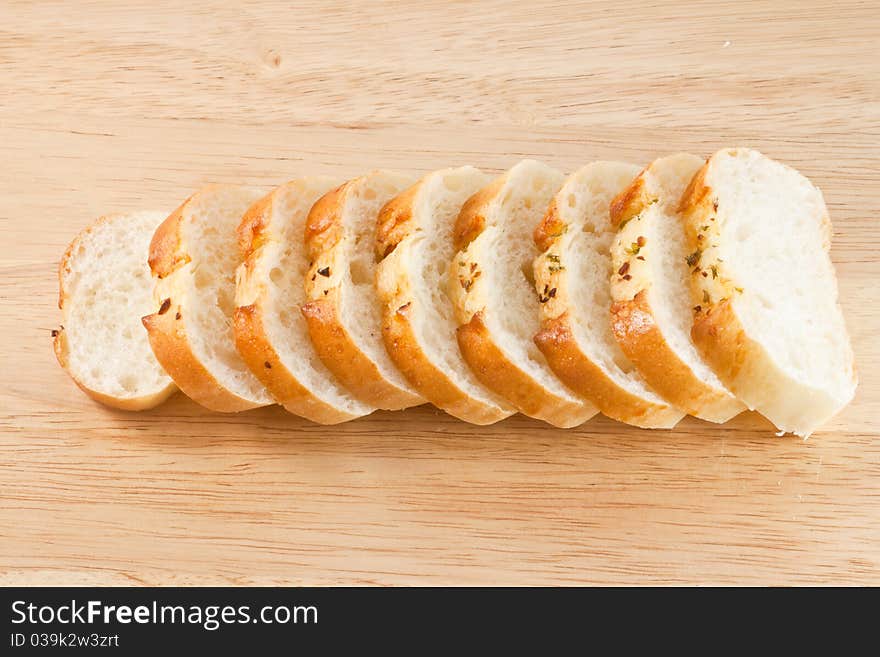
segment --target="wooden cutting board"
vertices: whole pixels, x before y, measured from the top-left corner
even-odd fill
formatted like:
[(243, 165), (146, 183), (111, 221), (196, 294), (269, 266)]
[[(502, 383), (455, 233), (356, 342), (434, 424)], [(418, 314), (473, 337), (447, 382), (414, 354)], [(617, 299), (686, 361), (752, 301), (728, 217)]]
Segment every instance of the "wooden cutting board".
[[(0, 583), (292, 584), (775, 584), (798, 583), (880, 584), (880, 506), (878, 246), (880, 143), (880, 9), (875, 3), (761, 2), (539, 4), (507, 2), (316, 3), (203, 3), (4, 2), (0, 10), (0, 368)], [(567, 432), (518, 416), (486, 429), (466, 425), (430, 407), (379, 414), (335, 428), (316, 427), (274, 407), (230, 416), (211, 414), (179, 395), (156, 411), (137, 414), (107, 410), (84, 397), (55, 363), (49, 332), (58, 323), (56, 265), (68, 241), (101, 212), (170, 208), (208, 181), (272, 185), (308, 172), (352, 176), (377, 166), (419, 172), (467, 162), (498, 172), (528, 155), (569, 171), (598, 158), (643, 162), (681, 149), (704, 155), (726, 145), (750, 145), (799, 168), (823, 188), (834, 222), (833, 256), (862, 381), (855, 402), (810, 440), (774, 436), (771, 425), (748, 413), (721, 427), (688, 418), (675, 431), (642, 431), (600, 418)]]

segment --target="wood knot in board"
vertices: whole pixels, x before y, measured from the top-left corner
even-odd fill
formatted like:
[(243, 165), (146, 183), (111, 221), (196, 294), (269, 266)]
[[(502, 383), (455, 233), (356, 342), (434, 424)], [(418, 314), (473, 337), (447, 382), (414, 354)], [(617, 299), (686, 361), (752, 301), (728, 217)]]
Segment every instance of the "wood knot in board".
[(264, 64), (270, 68), (276, 69), (280, 67), (283, 61), (280, 53), (273, 48), (263, 50), (262, 57)]

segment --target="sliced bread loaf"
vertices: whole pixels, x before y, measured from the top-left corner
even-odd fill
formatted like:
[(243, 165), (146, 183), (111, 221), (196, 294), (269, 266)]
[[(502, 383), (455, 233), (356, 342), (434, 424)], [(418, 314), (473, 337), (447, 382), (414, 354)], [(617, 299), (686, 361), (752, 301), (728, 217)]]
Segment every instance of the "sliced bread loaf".
[(541, 305), (554, 295), (549, 289), (536, 294), (533, 277), (533, 262), (538, 253), (532, 235), (564, 180), (562, 173), (539, 162), (524, 160), (471, 197), (464, 205), (456, 221), (454, 243), (457, 252), (450, 268), (449, 289), (459, 324), (457, 335), (462, 355), (478, 379), (523, 413), (560, 427), (577, 426), (593, 416), (598, 409), (571, 392), (556, 378), (533, 339), (541, 324)]
[(690, 288), (690, 255), (683, 222), (677, 210), (682, 193), (703, 162), (700, 158), (687, 154), (678, 154), (656, 160), (612, 201), (610, 216), (617, 233), (611, 247), (612, 272), (611, 281), (611, 327), (620, 347), (652, 388), (678, 408), (703, 419), (720, 423), (726, 421), (746, 408), (724, 386), (698, 353), (690, 334), (693, 318)]
[(689, 240), (689, 280), (692, 286), (695, 317), (692, 334), (698, 348), (718, 376), (740, 398), (771, 420), (780, 430), (806, 436), (827, 421), (853, 398), (857, 383), (851, 346), (839, 304), (836, 277), (830, 257), (831, 225), (822, 194), (804, 175), (753, 150), (733, 147), (719, 151), (698, 171), (681, 202)]
[(305, 237), (311, 264), (305, 278), (306, 303), (301, 307), (314, 347), (324, 364), (351, 393), (365, 404), (384, 409), (395, 410), (421, 404), (425, 401), (396, 368), (385, 350), (382, 337), (382, 305), (375, 286), (376, 268), (375, 248), (378, 212), (384, 204), (414, 182), (410, 177), (390, 172), (377, 171), (352, 180), (329, 192), (317, 201), (309, 213), (306, 224)]
[(155, 358), (139, 318), (152, 307), (152, 282), (147, 262), (150, 240), (157, 227), (165, 217), (165, 213), (140, 212), (101, 217), (73, 240), (62, 259), (59, 268), (61, 328), (53, 332), (55, 353), (60, 364), (83, 391), (101, 403), (125, 410), (141, 410), (154, 407), (169, 397), (177, 388)]
[(374, 408), (358, 401), (342, 386), (320, 360), (311, 343), (306, 322), (299, 309), (305, 301), (304, 279), (310, 263), (303, 238), (306, 217), (314, 202), (338, 183), (329, 177), (314, 177), (295, 180), (280, 186), (258, 201), (247, 210), (238, 229), (239, 246), (244, 260), (237, 270), (234, 318), (236, 345), (245, 362), (278, 402), (291, 412), (321, 424), (334, 424), (357, 418), (372, 412)]
[[(555, 373), (567, 386), (590, 401), (609, 417), (644, 428), (671, 428), (683, 417), (684, 413), (667, 402), (652, 390), (621, 350), (612, 332), (609, 316), (611, 305), (610, 281), (612, 272), (609, 248), (616, 232), (609, 219), (609, 209), (612, 199), (630, 184), (640, 170), (634, 165), (617, 162), (594, 162), (572, 174), (554, 198), (543, 220), (535, 232), (535, 242), (542, 253), (535, 260), (536, 289), (540, 292), (547, 289), (546, 302), (542, 304), (542, 327), (534, 339)], [(636, 254), (640, 247), (634, 244), (631, 248)]]
[(235, 271), (241, 260), (236, 240), (236, 229), (244, 213), (262, 194), (258, 189), (227, 185), (213, 185), (204, 188), (189, 198), (158, 227), (151, 241), (149, 262), (155, 282), (153, 313), (143, 318), (154, 354), (183, 392), (198, 403), (212, 410), (223, 412), (236, 412), (272, 403), (272, 397), (247, 367), (236, 349), (232, 325), (235, 289)]
[(453, 230), (457, 216), (464, 202), (490, 181), (490, 177), (472, 166), (435, 171), (387, 203), (379, 213), (377, 240), (377, 257), (382, 259), (378, 267), (377, 286), (383, 305), (383, 338), (389, 355), (416, 390), (433, 404), (462, 420), (481, 425), (496, 422), (514, 413), (515, 409), (480, 383), (461, 356), (456, 339), (457, 324), (452, 303), (446, 293), (449, 265), (454, 255)]

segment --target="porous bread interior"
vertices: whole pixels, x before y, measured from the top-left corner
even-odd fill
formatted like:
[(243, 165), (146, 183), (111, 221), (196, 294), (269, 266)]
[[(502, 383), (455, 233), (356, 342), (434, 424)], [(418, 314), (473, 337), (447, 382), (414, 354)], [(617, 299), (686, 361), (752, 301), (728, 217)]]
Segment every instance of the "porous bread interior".
[(453, 305), (447, 293), (449, 269), (454, 256), (453, 233), (456, 218), (464, 202), (481, 188), (490, 182), (491, 178), (474, 167), (467, 166), (437, 172), (425, 178), (420, 184), (419, 191), (412, 208), (413, 232), (396, 248), (405, 250), (405, 275), (409, 277), (413, 297), (417, 300), (408, 316), (419, 344), (428, 359), (441, 370), (466, 394), (485, 403), (500, 405), (505, 404), (477, 380), (461, 356), (456, 337), (457, 322)]
[(609, 315), (612, 301), (610, 287), (612, 264), (609, 250), (617, 231), (608, 218), (611, 200), (628, 185), (639, 172), (639, 166), (616, 162), (596, 162), (584, 167), (570, 177), (557, 195), (556, 204), (558, 215), (567, 228), (559, 239), (560, 262), (564, 267), (562, 272), (568, 292), (568, 301), (566, 308), (579, 349), (592, 361), (618, 386), (639, 397), (657, 404), (665, 405), (664, 401), (650, 389), (621, 349), (611, 330)]
[(68, 366), (74, 377), (89, 389), (120, 399), (133, 398), (155, 394), (169, 386), (171, 382), (152, 352), (140, 318), (153, 310), (152, 283), (148, 262), (149, 246), (154, 231), (165, 218), (164, 213), (140, 212), (127, 215), (115, 215), (98, 222), (80, 235), (63, 273), (66, 296), (63, 309), (63, 322), (68, 350)]
[(705, 180), (718, 201), (716, 220), (720, 232), (718, 253), (727, 274), (742, 291), (731, 295), (736, 313), (747, 335), (762, 345), (779, 367), (795, 380), (827, 392), (842, 403), (849, 402), (855, 387), (852, 352), (838, 298), (836, 276), (828, 251), (830, 243), (830, 225), (822, 193), (802, 174), (753, 150), (737, 149), (714, 157)]
[(721, 391), (727, 390), (699, 354), (691, 337), (693, 321), (693, 302), (690, 290), (691, 271), (687, 263), (689, 252), (684, 224), (678, 212), (679, 200), (686, 187), (703, 162), (695, 156), (679, 155), (655, 161), (646, 175), (654, 177), (648, 186), (656, 194), (657, 202), (650, 205), (643, 211), (642, 229), (646, 234), (651, 286), (649, 291), (650, 305), (657, 325), (660, 329), (666, 342), (675, 353), (691, 370), (696, 377), (706, 384)]
[[(254, 256), (254, 277), (264, 286), (265, 296), (261, 306), (261, 318), (266, 337), (283, 365), (305, 387), (324, 402), (355, 415), (365, 415), (374, 409), (355, 399), (341, 386), (319, 358), (310, 340), (306, 320), (298, 309), (307, 301), (303, 283), (310, 264), (303, 237), (306, 219), (312, 204), (338, 183), (327, 176), (292, 181), (275, 192), (264, 241)], [(237, 291), (236, 305), (247, 305), (255, 300), (239, 298)]]
[[(222, 386), (239, 396), (259, 404), (270, 404), (272, 400), (265, 388), (247, 367), (236, 350), (232, 322), (235, 292), (235, 272), (242, 259), (236, 237), (236, 228), (247, 208), (261, 196), (259, 190), (245, 187), (221, 186), (195, 195), (186, 206), (181, 228), (183, 242), (191, 260), (172, 275), (175, 285), (182, 285), (185, 300), (182, 310), (188, 341), (195, 356)], [(161, 288), (157, 286), (158, 296), (162, 296)]]
[(481, 286), (488, 291), (483, 319), (494, 341), (515, 364), (551, 393), (570, 401), (579, 401), (555, 377), (532, 339), (541, 325), (540, 303), (534, 285), (533, 262), (538, 253), (532, 234), (545, 213), (550, 201), (565, 181), (562, 173), (538, 162), (525, 160), (507, 172), (504, 186), (490, 203), (485, 212), (486, 226), (468, 249), (481, 254), (480, 275), (486, 277)]
[(376, 366), (383, 378), (404, 390), (413, 390), (401, 373), (396, 369), (386, 351), (382, 338), (382, 304), (375, 286), (377, 263), (375, 256), (375, 244), (378, 213), (382, 206), (412, 183), (411, 178), (389, 172), (375, 172), (360, 179), (348, 190), (341, 215), (344, 228), (343, 257), (336, 262), (348, 262), (340, 285), (341, 307), (339, 318), (357, 346)]

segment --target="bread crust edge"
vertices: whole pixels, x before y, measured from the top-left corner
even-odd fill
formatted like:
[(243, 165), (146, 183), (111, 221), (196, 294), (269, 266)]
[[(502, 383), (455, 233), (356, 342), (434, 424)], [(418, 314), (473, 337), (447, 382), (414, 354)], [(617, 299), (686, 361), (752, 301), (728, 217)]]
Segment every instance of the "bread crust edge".
[(501, 175), (470, 197), (463, 205), (457, 217), (453, 231), (454, 249), (460, 252), (482, 233), (486, 226), (485, 211), (486, 207), (493, 201), (506, 182), (506, 175)]
[(237, 350), (248, 367), (269, 391), (278, 403), (290, 412), (318, 424), (327, 425), (340, 424), (363, 416), (359, 414), (350, 413), (326, 403), (301, 384), (295, 375), (285, 366), (267, 338), (263, 322), (263, 311), (260, 303), (235, 308), (233, 315), (233, 324)]
[(696, 377), (688, 366), (682, 362), (669, 345), (655, 322), (653, 313), (647, 299), (646, 291), (642, 290), (632, 300), (612, 303), (610, 314), (612, 331), (622, 350), (655, 392), (674, 406), (694, 416), (716, 423), (723, 423), (744, 410), (743, 404), (730, 395), (719, 395)]
[(524, 414), (561, 428), (570, 428), (584, 423), (599, 411), (588, 402), (569, 402), (547, 393), (526, 373), (510, 360), (493, 340), (480, 311), (474, 314), (470, 321), (457, 329), (457, 340), (462, 354), (477, 378), (490, 389), (495, 391), (515, 406)]
[(326, 297), (303, 304), (301, 311), (306, 320), (313, 345), (323, 363), (354, 396), (366, 404), (385, 410), (399, 410), (424, 403), (423, 399), (387, 382), (371, 359), (358, 348), (337, 316), (336, 290), (331, 290)]
[(536, 334), (534, 340), (555, 373), (565, 385), (594, 404), (605, 415), (615, 420), (642, 428), (653, 429), (672, 429), (686, 414), (670, 404), (653, 403), (630, 393), (616, 383), (582, 351), (573, 333), (570, 317), (565, 313), (557, 318), (544, 320), (541, 330)]
[(375, 250), (375, 257), (380, 261), (390, 255), (403, 240), (411, 233), (412, 221), (412, 206), (421, 189), (424, 178), (419, 181), (385, 203), (378, 213)]
[(179, 306), (170, 305), (165, 312), (153, 313), (142, 318), (142, 322), (148, 333), (151, 347), (157, 359), (184, 394), (200, 405), (217, 412), (238, 412), (259, 407), (264, 405), (243, 398), (231, 392), (219, 383), (194, 354), (188, 340), (182, 319), (176, 319), (182, 311)]
[(385, 306), (383, 314), (383, 340), (387, 350), (395, 364), (411, 384), (415, 388), (430, 402), (451, 415), (469, 423), (479, 425), (491, 425), (514, 414), (516, 410), (486, 404), (472, 398), (465, 393), (440, 369), (435, 366), (427, 357), (419, 344), (408, 316), (411, 306), (415, 302), (410, 301), (397, 308)]

